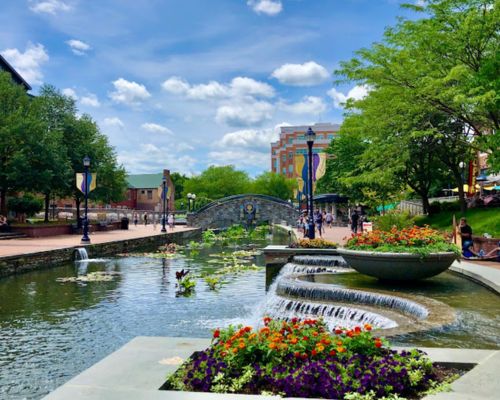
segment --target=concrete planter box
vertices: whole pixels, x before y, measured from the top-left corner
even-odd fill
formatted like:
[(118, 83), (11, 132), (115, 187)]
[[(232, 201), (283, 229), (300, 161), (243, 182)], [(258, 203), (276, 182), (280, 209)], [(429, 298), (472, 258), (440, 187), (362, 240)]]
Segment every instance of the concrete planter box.
[(439, 274), (448, 269), (457, 257), (453, 252), (434, 253), (424, 256), (416, 254), (404, 253), (388, 253), (363, 251), (343, 249), (338, 249), (338, 254), (343, 257), (350, 267), (363, 274), (385, 280), (408, 281), (428, 278)]
[(45, 225), (21, 226), (13, 226), (11, 231), (22, 233), (29, 237), (41, 237), (52, 236), (72, 234), (71, 224), (63, 224), (61, 225)]
[[(210, 344), (210, 339), (177, 338), (167, 337), (137, 337), (121, 348), (46, 396), (43, 400), (138, 400), (265, 400), (263, 399), (276, 400), (277, 396), (268, 396), (195, 392), (163, 391), (158, 389), (165, 383), (167, 374), (175, 371), (193, 352), (207, 348)], [(500, 366), (500, 351), (486, 350), (432, 348), (420, 348), (428, 354), (432, 361), (440, 364), (467, 370), (475, 367), (451, 384), (452, 392), (426, 396), (422, 400), (482, 400), (497, 399), (500, 388), (499, 381), (497, 377)], [(393, 349), (404, 350), (396, 347)]]

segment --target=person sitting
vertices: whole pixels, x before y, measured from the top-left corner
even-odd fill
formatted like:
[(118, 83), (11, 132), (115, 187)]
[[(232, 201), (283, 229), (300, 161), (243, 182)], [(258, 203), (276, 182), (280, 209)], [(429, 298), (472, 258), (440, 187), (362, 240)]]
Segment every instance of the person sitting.
[(10, 230), (10, 226), (6, 217), (2, 215), (0, 215), (0, 232), (9, 232)]
[(485, 254), (480, 258), (484, 259), (487, 259), (494, 260), (498, 262), (500, 262), (500, 240), (497, 244), (497, 247), (493, 249), (489, 252)]
[(466, 218), (460, 218), (460, 232), (462, 244), (462, 253), (465, 258), (468, 258), (474, 256), (478, 256), (473, 249), (472, 229), (467, 223)]

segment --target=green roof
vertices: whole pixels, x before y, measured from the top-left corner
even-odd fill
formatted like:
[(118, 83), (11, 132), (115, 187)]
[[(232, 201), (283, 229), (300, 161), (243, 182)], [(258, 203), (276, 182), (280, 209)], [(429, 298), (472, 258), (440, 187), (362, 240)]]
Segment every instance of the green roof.
[(156, 174), (146, 174), (128, 175), (127, 177), (128, 187), (138, 189), (151, 189), (160, 187), (162, 183), (163, 173), (158, 173)]

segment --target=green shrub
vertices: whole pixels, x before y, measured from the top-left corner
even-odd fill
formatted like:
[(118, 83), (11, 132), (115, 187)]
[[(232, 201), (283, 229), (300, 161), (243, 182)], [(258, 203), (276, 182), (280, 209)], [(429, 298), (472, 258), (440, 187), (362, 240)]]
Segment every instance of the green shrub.
[(9, 199), (8, 204), (8, 208), (12, 211), (16, 212), (18, 214), (23, 214), (30, 217), (41, 211), (43, 208), (43, 201), (29, 194), (27, 194), (22, 197), (13, 198)]
[(394, 211), (389, 211), (385, 215), (373, 217), (374, 228), (377, 230), (389, 232), (394, 226), (399, 230), (413, 226), (416, 220), (410, 214), (406, 212)]
[(460, 204), (458, 200), (457, 201), (447, 202), (442, 202), (441, 204), (440, 211), (460, 211)]

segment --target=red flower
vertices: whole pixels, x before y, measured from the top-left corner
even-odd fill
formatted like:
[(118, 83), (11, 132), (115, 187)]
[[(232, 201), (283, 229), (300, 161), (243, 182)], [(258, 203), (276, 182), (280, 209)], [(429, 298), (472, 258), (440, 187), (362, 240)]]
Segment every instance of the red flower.
[(216, 329), (213, 334), (214, 339), (215, 338), (219, 338), (220, 334), (220, 330), (218, 329)]
[(311, 356), (316, 356), (317, 354), (317, 352), (314, 348), (311, 353), (313, 355)]

